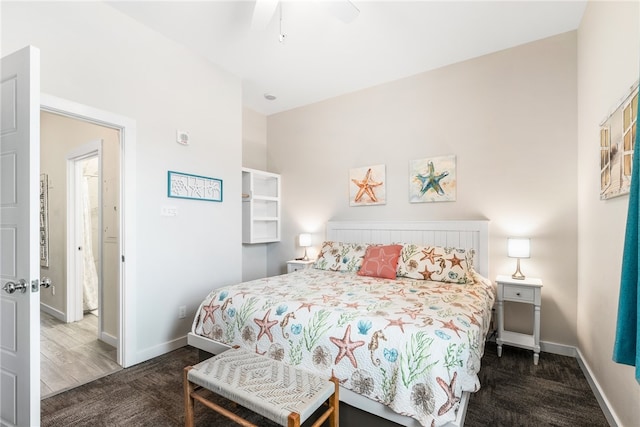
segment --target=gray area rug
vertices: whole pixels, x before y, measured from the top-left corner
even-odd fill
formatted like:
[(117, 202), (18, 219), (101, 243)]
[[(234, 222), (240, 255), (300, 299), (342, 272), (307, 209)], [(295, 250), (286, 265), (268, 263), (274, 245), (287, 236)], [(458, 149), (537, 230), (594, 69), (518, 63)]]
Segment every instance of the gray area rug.
[[(538, 367), (532, 364), (532, 352), (505, 346), (501, 358), (497, 358), (495, 343), (487, 343), (480, 376), (482, 388), (470, 398), (465, 427), (488, 426), (565, 426), (569, 427), (590, 426), (609, 426), (575, 358), (542, 353)], [(183, 367), (199, 362), (198, 350), (191, 347), (185, 347), (167, 354), (49, 398), (42, 400), (42, 426), (152, 426), (157, 427), (184, 426), (183, 386), (182, 381)], [(395, 426), (396, 424), (379, 419), (349, 406), (340, 404), (340, 425), (347, 427), (372, 427)], [(197, 426), (232, 427), (232, 422), (196, 403), (195, 418)], [(218, 398), (219, 403), (259, 426), (271, 427), (276, 425), (239, 406), (234, 407)]]

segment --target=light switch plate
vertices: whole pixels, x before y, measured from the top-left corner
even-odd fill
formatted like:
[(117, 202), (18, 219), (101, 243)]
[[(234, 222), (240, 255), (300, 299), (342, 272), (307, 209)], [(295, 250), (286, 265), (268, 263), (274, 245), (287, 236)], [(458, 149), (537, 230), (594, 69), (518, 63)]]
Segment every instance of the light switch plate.
[(170, 217), (177, 216), (177, 207), (173, 206), (163, 206), (161, 209), (161, 216), (166, 216)]

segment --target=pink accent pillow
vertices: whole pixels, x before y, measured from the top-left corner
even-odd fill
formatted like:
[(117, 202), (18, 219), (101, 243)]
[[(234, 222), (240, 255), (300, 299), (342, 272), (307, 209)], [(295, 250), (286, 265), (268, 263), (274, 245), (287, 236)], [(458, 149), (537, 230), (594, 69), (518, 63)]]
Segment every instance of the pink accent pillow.
[(357, 274), (362, 276), (381, 277), (379, 278), (395, 279), (398, 261), (403, 245), (396, 245), (378, 246), (372, 245), (367, 248), (365, 254), (361, 267)]

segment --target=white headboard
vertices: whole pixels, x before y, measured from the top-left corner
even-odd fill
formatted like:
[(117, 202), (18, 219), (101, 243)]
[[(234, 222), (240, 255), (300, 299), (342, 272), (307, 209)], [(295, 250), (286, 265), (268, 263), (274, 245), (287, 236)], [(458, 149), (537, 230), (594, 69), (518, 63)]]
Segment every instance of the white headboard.
[(488, 220), (475, 220), (473, 221), (367, 221), (329, 221), (326, 226), (326, 239), (336, 241), (355, 243), (379, 243), (383, 244), (400, 243), (411, 243), (423, 245), (432, 245), (463, 248), (467, 249), (471, 248), (475, 249), (474, 265), (475, 271), (488, 278)]

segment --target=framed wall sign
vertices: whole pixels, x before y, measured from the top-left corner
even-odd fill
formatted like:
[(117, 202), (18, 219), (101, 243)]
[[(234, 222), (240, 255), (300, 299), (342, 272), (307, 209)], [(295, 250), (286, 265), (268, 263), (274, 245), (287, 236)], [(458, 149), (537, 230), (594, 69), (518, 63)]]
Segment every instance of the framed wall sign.
[(223, 198), (223, 181), (220, 179), (201, 176), (172, 171), (168, 171), (168, 197), (218, 202), (222, 202)]

